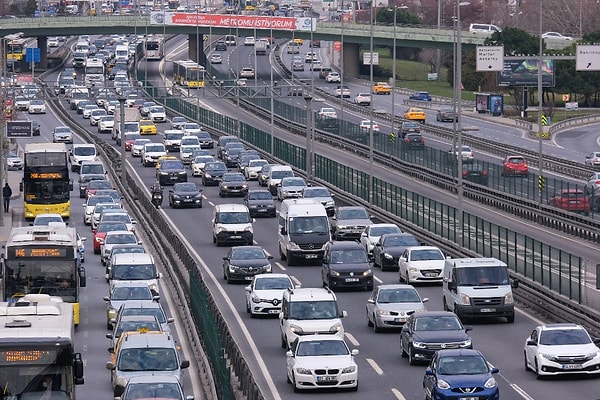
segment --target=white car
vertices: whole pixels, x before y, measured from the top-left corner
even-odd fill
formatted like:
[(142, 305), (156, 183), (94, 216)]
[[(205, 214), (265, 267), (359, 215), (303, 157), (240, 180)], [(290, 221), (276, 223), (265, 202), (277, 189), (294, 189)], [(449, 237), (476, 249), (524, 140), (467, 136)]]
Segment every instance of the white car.
[(370, 130), (372, 124), (372, 128), (373, 132), (379, 132), (380, 130), (379, 126), (375, 121), (367, 120), (362, 120), (360, 123), (360, 127), (362, 131), (368, 133)]
[(335, 97), (343, 98), (347, 98), (351, 97), (351, 93), (349, 87), (345, 86), (338, 86), (335, 90)]
[(295, 392), (312, 389), (337, 389), (346, 388), (352, 390), (358, 390), (358, 367), (353, 358), (359, 353), (358, 349), (350, 350), (343, 339), (330, 335), (305, 335), (297, 338), (292, 344), (290, 350), (286, 352), (286, 363), (287, 381), (293, 385)]
[(115, 117), (110, 115), (106, 115), (101, 117), (98, 123), (98, 132), (101, 133), (112, 132), (114, 127), (115, 121)]
[(38, 99), (33, 99), (29, 101), (28, 110), (28, 114), (33, 114), (46, 113), (46, 106), (44, 100)]
[(241, 86), (243, 87), (247, 86), (247, 79), (245, 78), (241, 78), (236, 80), (236, 84), (237, 86)]
[(58, 37), (48, 37), (47, 40), (47, 46), (50, 47), (59, 47), (59, 41)]
[(119, 230), (107, 232), (103, 242), (100, 247), (101, 248), (100, 252), (101, 256), (102, 265), (106, 265), (106, 263), (113, 247), (113, 246), (121, 244), (141, 244), (134, 233), (130, 231), (122, 231)]
[(210, 57), (210, 63), (215, 64), (222, 64), (222, 57), (221, 55), (217, 53), (212, 53)]
[(303, 190), (308, 185), (302, 177), (297, 177), (291, 176), (289, 177), (285, 177), (281, 179), (281, 183), (277, 187), (277, 196), (278, 200), (282, 201), (289, 198), (299, 198), (302, 196)]
[(92, 126), (96, 126), (98, 125), (101, 118), (108, 115), (107, 111), (104, 109), (99, 108), (92, 111), (89, 118), (91, 127)]
[(6, 161), (7, 169), (10, 170), (19, 170), (23, 169), (23, 160), (19, 157), (17, 153), (11, 151), (11, 152), (7, 153), (6, 157)]
[(334, 108), (321, 108), (319, 111), (319, 116), (325, 118), (337, 118), (337, 114)]
[(254, 68), (246, 67), (240, 71), (240, 78), (254, 78), (255, 76)]
[(385, 234), (396, 233), (402, 233), (401, 229), (395, 224), (387, 223), (376, 223), (366, 227), (360, 238), (360, 242), (370, 256), (372, 256), (373, 249), (381, 236)]
[(399, 259), (399, 271), (400, 279), (410, 284), (417, 282), (441, 282), (443, 277), (443, 270), (446, 258), (440, 249), (434, 246), (411, 246), (406, 249)]
[(371, 94), (369, 93), (358, 93), (354, 98), (354, 103), (358, 105), (370, 105), (371, 101)]
[(66, 126), (57, 126), (54, 128), (53, 135), (53, 142), (56, 143), (73, 143), (73, 133), (70, 127)]
[(149, 166), (154, 166), (159, 158), (167, 155), (167, 151), (163, 143), (148, 143), (145, 144), (141, 154), (141, 161), (144, 167)]
[(253, 160), (250, 160), (247, 167), (244, 170), (244, 174), (247, 180), (256, 180), (258, 179), (258, 175), (262, 169), (264, 165), (268, 165), (268, 161), (263, 159), (257, 159)]
[(245, 288), (246, 294), (246, 310), (252, 318), (258, 315), (265, 315), (278, 316), (281, 311), (281, 307), (283, 296), (283, 292), (289, 289), (293, 289), (294, 285), (290, 277), (286, 274), (272, 273), (255, 275), (250, 285)]
[(131, 153), (133, 157), (140, 157), (145, 144), (150, 143), (152, 142), (150, 141), (152, 140), (143, 138), (144, 139), (135, 139), (134, 143), (132, 145), (131, 149)]
[(416, 312), (428, 311), (424, 303), (429, 301), (428, 297), (423, 299), (412, 285), (402, 284), (384, 284), (376, 286), (367, 301), (366, 307), (367, 321), (367, 325), (373, 328), (374, 333), (379, 332), (386, 328), (391, 329), (396, 329), (404, 325), (410, 315)]
[(202, 129), (200, 125), (196, 123), (192, 122), (188, 122), (183, 125), (183, 128), (184, 136), (194, 136), (202, 131)]
[(318, 55), (314, 52), (308, 52), (305, 54), (304, 61), (307, 63), (311, 63), (314, 61), (318, 60)]
[(154, 106), (149, 108), (148, 118), (150, 119), (154, 122), (166, 122), (167, 120), (165, 108), (162, 106)]
[(90, 119), (92, 111), (99, 109), (99, 107), (95, 104), (89, 104), (85, 106), (82, 113), (82, 117), (85, 119)]
[(341, 77), (339, 73), (335, 72), (329, 72), (325, 79), (327, 83), (340, 83), (341, 81)]
[(542, 36), (543, 39), (555, 39), (559, 40), (572, 41), (574, 37), (564, 35), (560, 33), (556, 32), (545, 32)]
[(206, 155), (204, 156), (199, 156), (195, 157), (191, 164), (192, 174), (192, 176), (202, 176), (204, 172), (204, 168), (206, 163), (209, 162), (214, 162), (215, 160), (213, 156), (211, 155)]
[(256, 41), (254, 37), (252, 36), (248, 37), (245, 37), (244, 41), (244, 45), (247, 46), (254, 46)]
[(570, 323), (557, 323), (537, 326), (527, 339), (524, 347), (525, 367), (534, 371), (538, 377), (563, 374), (578, 374), (596, 375), (600, 374), (600, 351), (598, 347), (600, 340), (593, 340), (585, 328), (579, 325)]

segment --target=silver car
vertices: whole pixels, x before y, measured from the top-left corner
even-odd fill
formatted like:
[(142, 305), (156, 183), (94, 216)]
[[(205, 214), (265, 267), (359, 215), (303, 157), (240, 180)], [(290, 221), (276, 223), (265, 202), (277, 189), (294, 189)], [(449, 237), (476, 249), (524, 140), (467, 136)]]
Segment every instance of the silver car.
[(277, 188), (277, 196), (278, 200), (282, 201), (288, 198), (300, 198), (304, 189), (307, 185), (304, 179), (300, 177), (295, 177), (291, 176), (289, 177), (285, 177), (281, 179), (281, 184)]
[(429, 298), (421, 298), (418, 292), (412, 285), (404, 284), (386, 284), (375, 287), (367, 301), (366, 310), (368, 326), (373, 327), (374, 332), (379, 332), (383, 329), (388, 328), (401, 328), (412, 313), (427, 310), (423, 303), (428, 302)]
[(325, 208), (329, 217), (333, 216), (335, 209), (335, 205), (333, 197), (334, 195), (330, 192), (328, 188), (324, 186), (314, 186), (310, 187), (303, 187), (301, 198), (310, 198), (322, 204)]

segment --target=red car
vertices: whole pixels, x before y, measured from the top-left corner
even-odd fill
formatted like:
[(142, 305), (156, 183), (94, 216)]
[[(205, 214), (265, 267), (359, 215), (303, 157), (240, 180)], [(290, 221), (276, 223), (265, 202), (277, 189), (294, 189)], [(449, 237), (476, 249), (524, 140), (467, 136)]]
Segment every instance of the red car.
[(589, 198), (581, 189), (563, 189), (554, 196), (549, 199), (549, 205), (568, 211), (580, 213), (589, 214), (590, 210), (590, 203)]
[(527, 162), (523, 156), (510, 155), (506, 157), (503, 162), (502, 171), (502, 176), (528, 176), (528, 166)]
[(86, 186), (85, 193), (85, 197), (86, 199), (96, 194), (97, 190), (113, 189), (113, 187), (111, 183), (107, 180), (95, 180), (97, 181), (92, 181)]
[(125, 151), (131, 151), (133, 144), (134, 143), (136, 139), (141, 138), (141, 135), (136, 133), (129, 133), (125, 134)]
[(127, 231), (128, 229), (126, 224), (121, 222), (100, 222), (96, 230), (93, 230), (93, 242), (94, 254), (100, 254), (100, 249), (105, 237), (107, 232), (119, 230), (120, 231)]

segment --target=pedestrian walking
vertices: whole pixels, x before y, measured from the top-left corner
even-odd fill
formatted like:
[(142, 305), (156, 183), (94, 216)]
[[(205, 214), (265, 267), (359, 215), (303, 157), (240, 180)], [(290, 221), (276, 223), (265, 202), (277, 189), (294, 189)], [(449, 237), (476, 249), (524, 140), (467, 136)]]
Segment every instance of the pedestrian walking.
[(4, 188), (3, 186), (2, 194), (3, 198), (4, 212), (8, 213), (9, 209), (9, 205), (12, 194), (12, 190), (8, 183), (9, 182), (6, 182)]

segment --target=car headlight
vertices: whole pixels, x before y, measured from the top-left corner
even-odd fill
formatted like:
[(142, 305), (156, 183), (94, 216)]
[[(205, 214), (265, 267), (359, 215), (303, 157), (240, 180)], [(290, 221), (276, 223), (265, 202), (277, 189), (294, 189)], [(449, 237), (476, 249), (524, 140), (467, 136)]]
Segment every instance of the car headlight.
[(338, 225), (338, 230), (344, 230), (348, 229), (348, 227), (344, 225)]
[(342, 331), (343, 329), (342, 324), (340, 323), (335, 323), (329, 330), (329, 332), (334, 333), (338, 333)]
[(302, 333), (303, 331), (303, 329), (299, 326), (295, 324), (290, 324), (290, 331), (298, 335)]
[(461, 294), (460, 298), (461, 302), (461, 304), (465, 305), (469, 305), (470, 303), (470, 298), (469, 296), (465, 294)]
[(294, 242), (290, 242), (292, 241), (288, 242), (288, 248), (291, 250), (298, 250), (300, 249), (299, 245)]
[(389, 310), (378, 309), (377, 311), (377, 315), (384, 316), (386, 316), (391, 315)]
[(325, 205), (326, 206), (334, 206), (335, 204), (333, 200), (329, 201), (327, 201)]
[(161, 176), (168, 176), (168, 172), (160, 171), (159, 174)]
[(248, 185), (247, 184), (243, 184), (242, 187), (242, 189), (248, 189)]
[(385, 253), (383, 254), (384, 258), (391, 260), (393, 260), (394, 257), (391, 254)]
[(544, 353), (540, 353), (540, 356), (550, 361), (557, 362), (556, 360), (556, 356), (554, 354)]
[(212, 177), (211, 174), (207, 173), (205, 173), (204, 176), (206, 178), (211, 178)]
[(426, 344), (422, 342), (417, 342), (413, 341), (413, 347), (417, 348), (422, 349), (426, 348)]
[(340, 272), (334, 270), (330, 270), (330, 275), (333, 276), (337, 277), (341, 275)]
[(508, 292), (510, 293), (505, 294), (504, 299), (504, 303), (507, 304), (512, 304), (514, 303), (514, 299), (512, 293), (513, 292)]
[(239, 271), (239, 268), (235, 266), (231, 265), (229, 265), (229, 272), (234, 273)]
[(149, 285), (149, 290), (150, 288), (151, 292), (158, 294), (159, 292), (158, 285), (155, 283), (153, 283)]
[(181, 171), (177, 173), (180, 175), (187, 175), (187, 172), (185, 171)]
[(271, 264), (267, 264), (262, 267), (262, 270), (267, 272), (271, 272), (272, 267)]
[(250, 225), (246, 227), (245, 227), (244, 231), (249, 232), (253, 232), (253, 229), (251, 225)]
[(472, 341), (469, 339), (464, 341), (459, 344), (459, 347), (466, 348), (471, 348), (472, 344)]
[(497, 384), (494, 377), (490, 377), (484, 384), (484, 387), (489, 389), (497, 386)]
[(221, 189), (227, 190), (228, 188), (228, 186), (224, 184), (222, 186), (221, 184)]
[(311, 371), (310, 369), (298, 367), (298, 368), (295, 369), (296, 373), (304, 375), (311, 375)]
[(372, 270), (370, 269), (368, 269), (362, 272), (362, 276), (368, 276), (372, 275)]
[(255, 303), (261, 303), (263, 300), (255, 294), (252, 294), (251, 299), (252, 302)]
[(342, 373), (352, 373), (356, 371), (356, 366), (353, 365), (353, 366), (346, 367), (342, 369)]
[(450, 385), (445, 381), (441, 379), (438, 379), (437, 383), (437, 387), (440, 389), (445, 390), (450, 389)]

